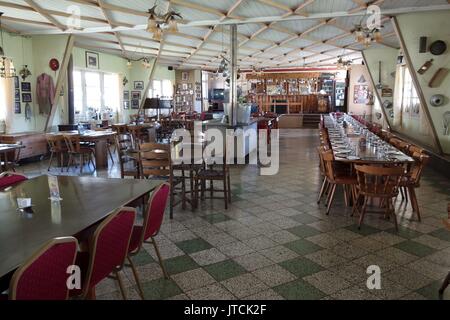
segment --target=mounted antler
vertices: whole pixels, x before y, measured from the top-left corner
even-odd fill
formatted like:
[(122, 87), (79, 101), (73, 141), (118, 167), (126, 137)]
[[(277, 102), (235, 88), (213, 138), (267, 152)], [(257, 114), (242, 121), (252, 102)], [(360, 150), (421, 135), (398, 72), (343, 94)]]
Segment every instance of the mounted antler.
[(157, 16), (156, 9), (157, 5), (155, 5), (150, 9), (149, 8), (148, 12), (150, 15)]
[(164, 15), (164, 17), (163, 18), (166, 23), (175, 18), (176, 17), (180, 17), (178, 18), (183, 19), (183, 17), (177, 12), (173, 10), (172, 10), (168, 12)]

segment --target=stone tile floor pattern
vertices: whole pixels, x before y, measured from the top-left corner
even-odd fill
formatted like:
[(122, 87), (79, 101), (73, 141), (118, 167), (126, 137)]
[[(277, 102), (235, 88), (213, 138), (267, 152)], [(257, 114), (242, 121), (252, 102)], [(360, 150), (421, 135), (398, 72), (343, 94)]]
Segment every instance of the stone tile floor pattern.
[[(225, 211), (222, 200), (205, 201), (196, 212), (176, 210), (173, 222), (167, 217), (157, 238), (165, 264), (171, 276), (170, 280), (164, 279), (152, 246), (146, 244), (144, 249), (134, 260), (138, 267), (146, 299), (366, 299), (437, 299), (437, 290), (450, 268), (450, 232), (443, 228), (441, 221), (446, 216), (447, 204), (450, 200), (450, 181), (435, 171), (427, 170), (417, 194), (422, 214), (421, 224), (412, 214), (411, 207), (398, 199), (396, 206), (400, 229), (397, 234), (392, 222), (380, 219), (377, 215), (368, 215), (361, 230), (357, 229), (355, 218), (350, 217), (351, 210), (344, 205), (342, 194), (338, 194), (330, 215), (326, 217), (324, 205), (315, 203), (320, 182), (316, 148), (318, 144), (317, 130), (304, 129), (300, 130), (282, 130), (280, 136), (280, 170), (276, 176), (260, 176), (258, 167), (251, 166), (232, 168), (232, 187), (233, 201), (229, 209)], [(105, 280), (97, 286), (98, 299), (121, 299), (117, 285), (111, 280)], [(382, 290), (368, 290), (366, 268), (371, 265), (378, 265), (382, 272)], [(20, 170), (31, 177), (47, 173), (47, 161), (23, 165)], [(126, 284), (129, 299), (139, 299), (131, 270), (125, 268)], [(120, 177), (117, 163), (108, 169), (90, 174), (101, 177)], [(60, 174), (59, 169), (52, 169), (51, 173)], [(77, 175), (78, 171), (72, 170), (68, 174)], [(444, 298), (450, 299), (450, 291)]]

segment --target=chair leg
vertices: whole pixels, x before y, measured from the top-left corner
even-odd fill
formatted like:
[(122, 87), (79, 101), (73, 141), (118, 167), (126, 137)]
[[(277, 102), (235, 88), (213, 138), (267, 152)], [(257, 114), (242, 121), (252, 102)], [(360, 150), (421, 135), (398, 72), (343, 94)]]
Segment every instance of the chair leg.
[(60, 156), (60, 160), (61, 170), (61, 174), (63, 171), (65, 166), (64, 165), (64, 155), (61, 151)]
[(227, 180), (225, 176), (223, 182), (224, 194), (225, 210), (229, 209), (228, 208), (228, 191), (229, 193), (227, 186)]
[(366, 212), (367, 204), (368, 200), (367, 197), (364, 197), (364, 201), (362, 209), (360, 216), (359, 222), (358, 229), (361, 229), (361, 226), (363, 222), (364, 217)]
[(227, 179), (228, 189), (227, 187), (228, 193), (228, 200), (231, 205), (232, 200), (231, 187), (231, 179), (229, 171), (227, 175)]
[(214, 185), (213, 180), (210, 180), (210, 197), (213, 198), (214, 194)]
[(442, 285), (439, 290), (439, 298), (442, 300), (444, 292), (448, 286), (450, 282), (450, 274), (449, 272), (445, 279)]
[(142, 300), (146, 299), (145, 298), (141, 283), (139, 277), (138, 273), (134, 264), (130, 256), (127, 256), (127, 260), (129, 261), (137, 287)]
[(118, 282), (123, 299), (123, 300), (127, 300), (127, 297), (125, 289), (122, 278), (119, 272), (117, 271), (114, 272), (114, 273)]
[(69, 172), (70, 168), (71, 164), (72, 166), (73, 159), (72, 154), (69, 154), (68, 166), (67, 167), (67, 172)]
[(160, 253), (159, 249), (156, 242), (154, 238), (151, 238), (152, 242), (153, 245), (159, 261), (159, 263), (163, 272), (164, 276), (166, 279), (170, 279), (170, 275), (168, 273), (166, 269), (161, 256)]
[(50, 160), (49, 161), (48, 170), (46, 171), (50, 171), (51, 165), (53, 160), (54, 154), (54, 152), (51, 152)]
[(330, 195), (330, 200), (328, 202), (327, 208), (326, 215), (329, 215), (331, 207), (332, 204), (334, 199), (335, 193), (337, 186), (336, 184), (333, 184), (332, 189)]
[(396, 231), (398, 231), (398, 227), (397, 218), (395, 212), (395, 208), (393, 204), (391, 199), (387, 199), (386, 202), (386, 208), (388, 216), (392, 215), (393, 217), (394, 222)]
[(419, 207), (417, 198), (414, 187), (408, 187), (408, 191), (410, 195), (411, 202), (413, 209), (413, 211), (415, 211), (417, 215), (418, 221), (421, 222), (420, 208)]
[(170, 207), (170, 218), (172, 221), (173, 217), (174, 200), (174, 197), (175, 193), (173, 184), (171, 184), (170, 193), (170, 205), (169, 203)]
[(83, 154), (80, 154), (79, 158), (80, 160), (80, 174), (82, 174), (83, 170), (84, 163), (84, 159)]
[(318, 205), (320, 202), (322, 197), (323, 197), (327, 183), (327, 181), (325, 177), (324, 179), (318, 196), (317, 203)]

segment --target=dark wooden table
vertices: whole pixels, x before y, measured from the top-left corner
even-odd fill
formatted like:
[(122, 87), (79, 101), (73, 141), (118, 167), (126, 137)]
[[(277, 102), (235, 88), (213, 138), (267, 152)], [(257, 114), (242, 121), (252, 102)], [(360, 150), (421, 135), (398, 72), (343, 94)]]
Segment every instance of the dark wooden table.
[[(49, 200), (48, 176), (42, 176), (24, 182), (7, 192), (0, 192), (0, 277), (8, 278), (15, 269), (19, 266), (47, 241), (55, 237), (76, 235), (101, 221), (115, 210), (132, 202), (152, 191), (163, 182), (155, 180), (107, 179), (84, 177), (58, 177), (60, 193), (63, 200), (55, 204)], [(32, 198), (33, 214), (26, 214), (17, 210), (17, 198)]]
[[(80, 135), (80, 141), (85, 142), (90, 142), (95, 143), (95, 148), (96, 168), (108, 168), (108, 153), (107, 149), (109, 140), (114, 139), (116, 133), (112, 131), (103, 131), (105, 130), (100, 131), (88, 130)], [(78, 131), (65, 131), (67, 132), (49, 133), (55, 135), (78, 135)]]
[[(13, 153), (18, 149), (26, 148), (25, 147), (25, 146), (18, 144), (0, 144), (0, 164), (2, 160), (3, 157), (4, 165), (2, 165), (0, 169), (3, 171), (7, 171), (11, 169), (10, 167), (9, 169), (8, 163), (9, 161), (13, 161), (16, 159), (8, 159), (8, 154)], [(13, 158), (15, 156), (11, 154)]]

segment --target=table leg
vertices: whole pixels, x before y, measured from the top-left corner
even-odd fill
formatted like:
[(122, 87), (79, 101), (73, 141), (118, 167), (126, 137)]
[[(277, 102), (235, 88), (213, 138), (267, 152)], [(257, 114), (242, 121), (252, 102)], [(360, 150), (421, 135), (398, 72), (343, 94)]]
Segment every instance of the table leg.
[(97, 169), (100, 168), (108, 168), (108, 156), (107, 149), (108, 145), (106, 140), (101, 140), (96, 142), (95, 147), (95, 151), (96, 165)]

